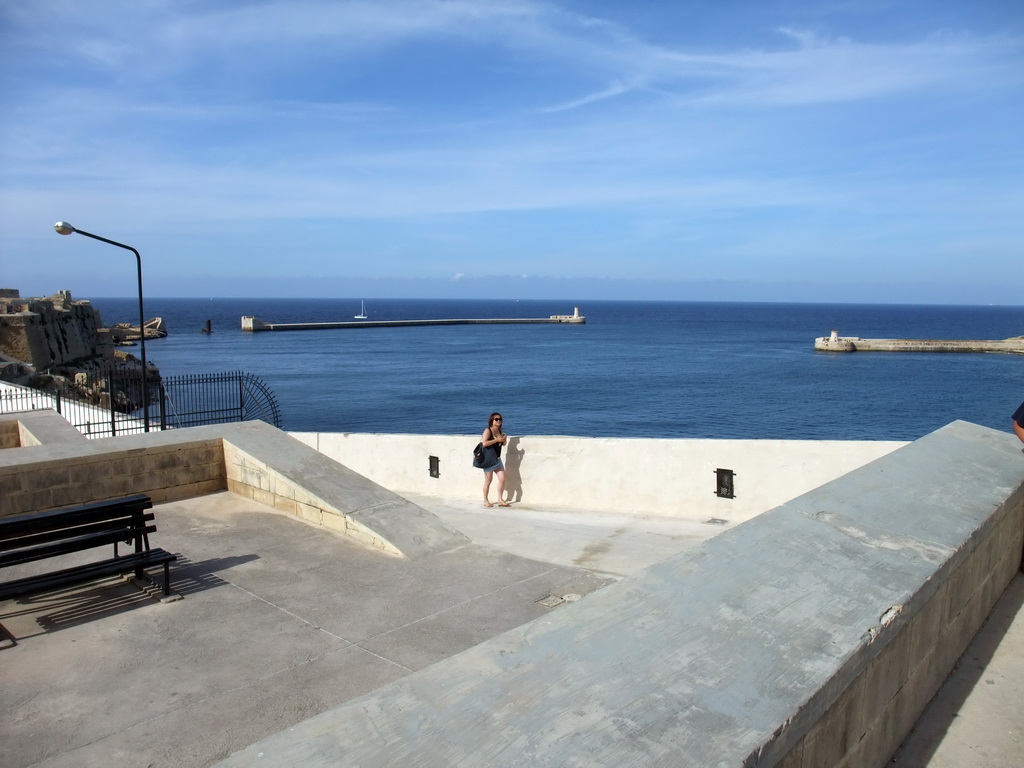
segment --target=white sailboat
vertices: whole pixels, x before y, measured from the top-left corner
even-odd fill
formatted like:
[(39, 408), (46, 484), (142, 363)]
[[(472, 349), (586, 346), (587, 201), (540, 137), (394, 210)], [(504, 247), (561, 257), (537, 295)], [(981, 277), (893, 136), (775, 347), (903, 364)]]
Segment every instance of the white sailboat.
[(367, 319), (365, 308), (365, 302), (361, 300), (361, 309), (360, 314), (354, 316), (354, 319)]

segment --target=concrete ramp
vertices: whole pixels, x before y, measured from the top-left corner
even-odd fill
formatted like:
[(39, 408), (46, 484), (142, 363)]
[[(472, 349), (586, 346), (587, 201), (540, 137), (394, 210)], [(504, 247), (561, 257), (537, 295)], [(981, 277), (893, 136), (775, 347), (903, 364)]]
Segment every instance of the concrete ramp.
[(222, 435), (227, 488), (314, 524), (334, 530), (376, 549), (398, 556), (414, 558), (449, 550), (470, 543), (466, 537), (423, 508), (327, 457), (281, 431), (262, 422), (243, 422), (218, 431)]

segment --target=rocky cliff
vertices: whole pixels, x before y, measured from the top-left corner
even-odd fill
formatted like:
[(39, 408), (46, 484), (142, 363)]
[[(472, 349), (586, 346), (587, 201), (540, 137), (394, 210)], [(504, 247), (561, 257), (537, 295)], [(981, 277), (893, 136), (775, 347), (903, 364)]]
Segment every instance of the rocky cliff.
[[(0, 288), (0, 379), (45, 390), (62, 384), (82, 391), (83, 396), (95, 396), (94, 388), (104, 389), (97, 375), (128, 363), (132, 368), (139, 365), (137, 358), (118, 346), (127, 339), (138, 338), (139, 330), (136, 326), (103, 327), (100, 314), (89, 301), (73, 299), (69, 291), (63, 291), (46, 298), (21, 298), (18, 290)], [(162, 321), (152, 321), (146, 324), (146, 337), (166, 335)], [(149, 378), (159, 378), (159, 373), (150, 366)]]

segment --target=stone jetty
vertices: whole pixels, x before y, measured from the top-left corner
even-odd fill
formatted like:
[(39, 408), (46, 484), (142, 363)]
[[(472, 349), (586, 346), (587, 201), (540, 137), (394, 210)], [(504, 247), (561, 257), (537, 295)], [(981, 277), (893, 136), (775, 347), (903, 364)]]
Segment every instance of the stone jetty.
[(311, 330), (357, 328), (456, 325), (487, 324), (583, 324), (587, 321), (585, 316), (580, 315), (579, 308), (575, 307), (572, 315), (552, 315), (547, 318), (500, 318), (468, 319), (436, 319), (359, 321), (300, 323), (267, 323), (253, 316), (242, 316), (241, 321), (242, 330), (247, 332)]
[(866, 339), (859, 337), (839, 336), (835, 329), (829, 337), (816, 337), (814, 345), (815, 350), (829, 352), (877, 351), (904, 352), (957, 352), (980, 353), (994, 352), (1014, 354), (1024, 354), (1024, 335), (1000, 340), (943, 340), (921, 339)]

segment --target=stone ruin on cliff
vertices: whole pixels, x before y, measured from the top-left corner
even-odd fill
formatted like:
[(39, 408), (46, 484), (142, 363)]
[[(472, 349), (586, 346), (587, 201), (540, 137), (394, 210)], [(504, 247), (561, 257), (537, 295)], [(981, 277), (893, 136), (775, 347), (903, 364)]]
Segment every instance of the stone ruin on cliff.
[[(17, 289), (0, 289), (0, 380), (46, 391), (67, 390), (87, 401), (98, 402), (109, 398), (107, 376), (114, 370), (138, 370), (139, 360), (121, 347), (139, 337), (139, 327), (126, 324), (104, 327), (99, 312), (86, 300), (74, 300), (69, 291), (64, 290), (46, 298), (22, 298)], [(167, 335), (160, 317), (144, 325), (147, 339)], [(151, 366), (148, 376), (159, 378), (159, 372)]]

